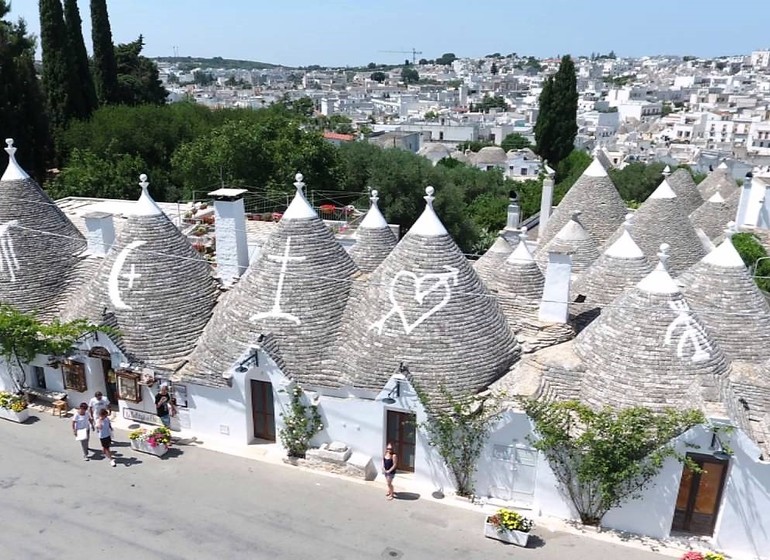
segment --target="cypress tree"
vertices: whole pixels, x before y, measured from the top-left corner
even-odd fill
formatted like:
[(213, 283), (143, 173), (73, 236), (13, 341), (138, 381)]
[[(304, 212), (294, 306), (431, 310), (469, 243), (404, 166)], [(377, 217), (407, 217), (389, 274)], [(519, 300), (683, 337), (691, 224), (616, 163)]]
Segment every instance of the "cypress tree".
[(26, 26), (22, 20), (15, 24), (4, 20), (10, 9), (6, 0), (0, 0), (0, 139), (13, 138), (18, 149), (16, 156), (18, 161), (27, 171), (41, 181), (45, 170), (50, 147), (48, 125), (44, 102), (34, 65), (35, 43), (34, 38), (27, 34)]
[(107, 9), (106, 0), (91, 0), (92, 35), (94, 68), (94, 80), (96, 88), (96, 93), (100, 104), (118, 103), (118, 82), (114, 48)]
[(54, 135), (61, 131), (71, 119), (85, 116), (86, 112), (74, 65), (74, 62), (68, 39), (60, 0), (39, 0), (43, 64), (42, 81)]
[(88, 57), (82, 34), (82, 22), (78, 7), (77, 0), (64, 0), (64, 11), (65, 23), (71, 52), (73, 57), (82, 98), (83, 109), (86, 116), (90, 115), (97, 106), (97, 100), (89, 65)]
[(535, 127), (536, 145), (536, 152), (553, 166), (569, 155), (574, 148), (574, 141), (577, 134), (577, 116), (578, 98), (576, 78), (574, 63), (569, 55), (565, 55), (562, 59), (558, 71), (554, 75), (547, 78), (539, 100), (539, 112)]

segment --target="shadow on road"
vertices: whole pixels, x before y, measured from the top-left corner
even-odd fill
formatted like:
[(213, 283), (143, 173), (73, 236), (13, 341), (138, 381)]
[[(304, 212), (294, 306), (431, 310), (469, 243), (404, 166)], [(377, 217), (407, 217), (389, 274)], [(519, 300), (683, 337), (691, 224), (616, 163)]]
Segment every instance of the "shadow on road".
[(408, 492), (395, 492), (393, 497), (397, 500), (413, 501), (420, 499), (420, 494), (416, 493)]
[(29, 425), (34, 424), (38, 422), (40, 422), (40, 418), (38, 416), (34, 416), (30, 415), (25, 421), (20, 424), (27, 425)]

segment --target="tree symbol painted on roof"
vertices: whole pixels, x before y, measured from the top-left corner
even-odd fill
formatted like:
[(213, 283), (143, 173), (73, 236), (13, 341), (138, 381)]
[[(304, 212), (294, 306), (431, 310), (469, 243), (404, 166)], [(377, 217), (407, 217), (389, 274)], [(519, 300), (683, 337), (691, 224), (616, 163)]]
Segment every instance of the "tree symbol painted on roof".
[(11, 282), (16, 282), (16, 271), (20, 270), (20, 265), (16, 256), (12, 238), (10, 236), (10, 227), (19, 225), (17, 220), (12, 220), (8, 222), (0, 225), (0, 272), (7, 272)]
[[(392, 307), (382, 318), (371, 325), (369, 330), (377, 329), (377, 333), (381, 335), (386, 323), (392, 316), (397, 315), (400, 319), (405, 332), (408, 336), (421, 324), (445, 306), (451, 298), (451, 286), (456, 286), (458, 279), (458, 269), (444, 264), (444, 267), (449, 272), (418, 275), (410, 271), (402, 270), (396, 273), (390, 283), (388, 294)], [(424, 310), (415, 320), (411, 321), (407, 318), (407, 313), (404, 308), (413, 306), (412, 299), (417, 305), (418, 309), (422, 309), (426, 299), (429, 295), (439, 290), (443, 290), (442, 298), (431, 307)], [(409, 282), (413, 282), (413, 291), (409, 300), (400, 301), (396, 289), (400, 282)]]

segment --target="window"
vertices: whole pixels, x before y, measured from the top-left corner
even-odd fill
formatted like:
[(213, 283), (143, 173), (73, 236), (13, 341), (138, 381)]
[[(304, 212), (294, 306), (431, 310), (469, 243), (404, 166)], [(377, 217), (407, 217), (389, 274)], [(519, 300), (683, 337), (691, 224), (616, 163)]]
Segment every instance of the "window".
[(439, 140), (444, 140), (444, 133), (445, 132), (441, 131), (439, 133)]
[(522, 166), (520, 174), (523, 176), (526, 176), (527, 174), (527, 168)]
[(140, 376), (136, 373), (123, 370), (116, 373), (119, 398), (127, 401), (137, 403), (141, 401), (141, 393), (139, 383)]
[(32, 369), (33, 382), (35, 383), (35, 388), (46, 389), (46, 383), (44, 369), (38, 366), (33, 366)]
[(83, 363), (67, 360), (62, 365), (62, 372), (65, 390), (72, 390), (83, 393), (87, 391), (85, 368)]

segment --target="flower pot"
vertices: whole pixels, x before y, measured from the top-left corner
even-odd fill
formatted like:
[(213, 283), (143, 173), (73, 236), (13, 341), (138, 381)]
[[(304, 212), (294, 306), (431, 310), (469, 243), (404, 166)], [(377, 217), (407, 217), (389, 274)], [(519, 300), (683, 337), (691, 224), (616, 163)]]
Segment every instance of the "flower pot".
[(25, 409), (20, 412), (16, 412), (9, 409), (4, 408), (0, 408), (0, 418), (2, 418), (13, 422), (20, 423), (25, 422), (29, 417), (29, 410)]
[(506, 529), (498, 530), (498, 527), (489, 522), (485, 521), (484, 528), (484, 536), (488, 538), (499, 540), (503, 542), (523, 547), (527, 546), (530, 533)]
[(160, 457), (166, 454), (169, 448), (164, 444), (158, 444), (153, 447), (146, 441), (136, 439), (130, 441), (131, 448), (137, 451), (154, 455)]

